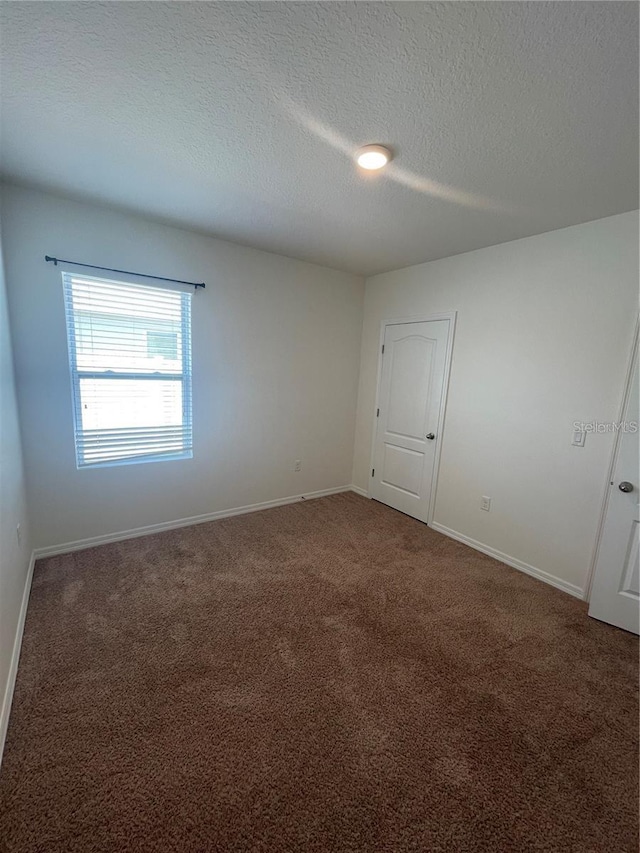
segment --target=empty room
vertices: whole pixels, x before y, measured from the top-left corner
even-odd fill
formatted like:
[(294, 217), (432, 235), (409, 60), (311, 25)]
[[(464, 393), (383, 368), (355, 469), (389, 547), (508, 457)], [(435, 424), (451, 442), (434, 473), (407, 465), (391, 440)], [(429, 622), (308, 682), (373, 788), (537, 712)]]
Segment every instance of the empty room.
[(638, 852), (639, 496), (638, 3), (630, 2), (41, 2), (0, 0), (0, 845), (2, 853), (630, 853)]

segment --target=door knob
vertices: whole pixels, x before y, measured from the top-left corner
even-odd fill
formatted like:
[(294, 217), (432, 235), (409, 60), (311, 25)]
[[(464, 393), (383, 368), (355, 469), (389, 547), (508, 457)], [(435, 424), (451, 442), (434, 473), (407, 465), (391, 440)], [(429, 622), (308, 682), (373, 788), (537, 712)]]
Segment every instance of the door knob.
[(634, 488), (633, 484), (627, 481), (622, 481), (619, 485), (619, 489), (623, 492), (628, 493), (632, 492)]
[(426, 437), (428, 440), (432, 440), (436, 438), (435, 437), (434, 433), (430, 432), (432, 433), (427, 434)]

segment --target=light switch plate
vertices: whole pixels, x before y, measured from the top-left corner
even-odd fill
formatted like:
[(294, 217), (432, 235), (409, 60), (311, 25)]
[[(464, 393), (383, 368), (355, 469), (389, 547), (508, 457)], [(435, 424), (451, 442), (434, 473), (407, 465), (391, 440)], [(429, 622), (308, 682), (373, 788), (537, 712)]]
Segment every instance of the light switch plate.
[(585, 444), (586, 432), (584, 431), (575, 430), (573, 433), (572, 444), (573, 446), (584, 447)]

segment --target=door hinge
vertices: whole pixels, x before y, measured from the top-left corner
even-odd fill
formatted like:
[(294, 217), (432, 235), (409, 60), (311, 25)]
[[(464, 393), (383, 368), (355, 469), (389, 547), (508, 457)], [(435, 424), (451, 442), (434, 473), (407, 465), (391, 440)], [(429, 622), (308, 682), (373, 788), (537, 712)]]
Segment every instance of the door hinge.
[(373, 477), (375, 474), (375, 469), (372, 469), (371, 476)]
[(384, 343), (382, 346), (382, 354), (384, 354), (385, 348)]
[(378, 408), (376, 413), (376, 417), (379, 417), (380, 409)]

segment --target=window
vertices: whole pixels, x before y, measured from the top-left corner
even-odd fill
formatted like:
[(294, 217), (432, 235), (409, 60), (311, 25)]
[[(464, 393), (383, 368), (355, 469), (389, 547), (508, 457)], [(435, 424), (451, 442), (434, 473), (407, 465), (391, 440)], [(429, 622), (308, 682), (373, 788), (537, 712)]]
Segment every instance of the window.
[(147, 344), (147, 354), (150, 356), (159, 355), (171, 359), (177, 359), (178, 345), (178, 338), (177, 333), (170, 333), (146, 332)]
[(190, 293), (74, 275), (63, 273), (70, 367), (72, 384), (77, 468), (192, 457), (191, 387)]

